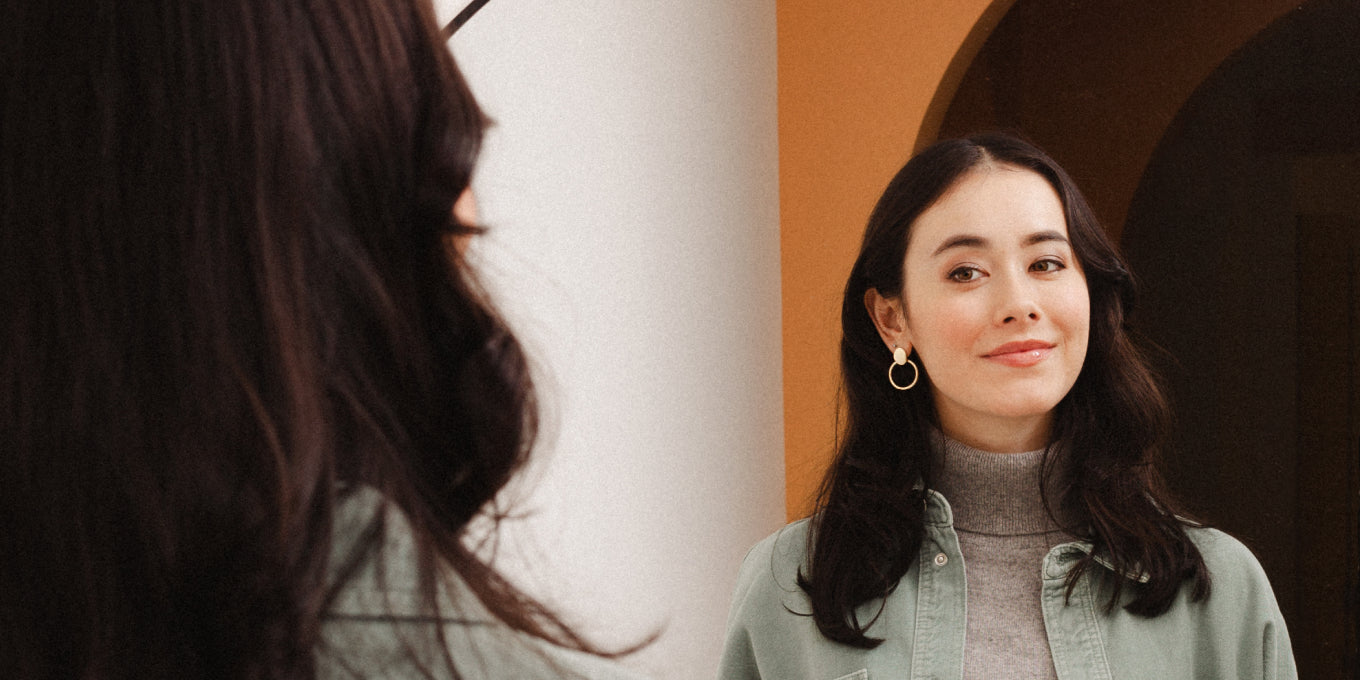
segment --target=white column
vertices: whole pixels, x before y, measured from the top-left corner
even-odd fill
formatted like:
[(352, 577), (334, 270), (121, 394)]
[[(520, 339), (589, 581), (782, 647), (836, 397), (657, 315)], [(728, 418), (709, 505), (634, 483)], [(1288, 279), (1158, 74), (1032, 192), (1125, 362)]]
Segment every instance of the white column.
[[(533, 515), (505, 526), (504, 564), (530, 591), (558, 604), (585, 631), (608, 643), (626, 642), (659, 628), (660, 641), (627, 662), (662, 679), (713, 678), (736, 568), (749, 545), (784, 523), (774, 0), (493, 0), (450, 41), (475, 94), (495, 122), (474, 182), (483, 221), (492, 231), (473, 248), (500, 303), (541, 369), (540, 391), (549, 417), (547, 436), (518, 507)], [(463, 7), (463, 0), (442, 0), (438, 11), (446, 20)]]

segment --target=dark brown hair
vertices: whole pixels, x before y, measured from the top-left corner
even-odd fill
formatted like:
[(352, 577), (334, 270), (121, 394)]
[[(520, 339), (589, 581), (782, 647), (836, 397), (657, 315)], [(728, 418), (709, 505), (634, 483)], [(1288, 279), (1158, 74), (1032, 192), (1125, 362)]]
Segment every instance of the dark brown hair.
[[(1055, 408), (1054, 445), (1063, 461), (1055, 516), (1069, 518), (1067, 529), (1096, 548), (1068, 573), (1069, 592), (1082, 574), (1145, 573), (1149, 578), (1126, 606), (1130, 612), (1152, 617), (1165, 611), (1186, 578), (1194, 581), (1193, 598), (1208, 597), (1209, 577), (1200, 554), (1190, 540), (1151, 463), (1166, 441), (1170, 418), (1167, 402), (1124, 326), (1134, 298), (1134, 280), (1071, 179), (1051, 158), (1027, 142), (1006, 134), (993, 133), (936, 143), (918, 154), (892, 179), (873, 211), (842, 299), (841, 371), (844, 402), (834, 463), (823, 480), (809, 543), (809, 564), (799, 575), (799, 584), (811, 598), (813, 618), (825, 638), (868, 649), (882, 642), (865, 634), (873, 621), (859, 621), (854, 608), (889, 594), (916, 561), (922, 539), (925, 489), (932, 483), (931, 439), (936, 417), (929, 388), (898, 391), (889, 385), (882, 371), (892, 360), (866, 310), (864, 293), (872, 288), (889, 297), (900, 297), (908, 237), (913, 222), (966, 173), (991, 161), (1036, 172), (1054, 187), (1065, 211), (1070, 241), (1087, 279), (1092, 314), (1087, 357), (1073, 388)], [(1126, 579), (1112, 576), (1114, 607)], [(1108, 559), (1115, 569), (1091, 568), (1097, 556)], [(924, 386), (929, 378), (925, 365), (916, 357)], [(1045, 465), (1045, 480), (1055, 476), (1054, 465)]]
[[(524, 461), (535, 438), (535, 402), (524, 356), (450, 240), (478, 229), (454, 221), (451, 206), (468, 185), (485, 124), (423, 0), (154, 0), (122, 2), (7, 3), (0, 19), (0, 439), (0, 664), (7, 676), (26, 678), (310, 678), (328, 600), (343, 583), (326, 583), (335, 507), (355, 488), (375, 489), (410, 520), (426, 601), (434, 602), (436, 564), (450, 564), (495, 614), (516, 629), (577, 649), (588, 647), (553, 615), (509, 585), (459, 541), (465, 528)], [(381, 508), (347, 560), (360, 560), (381, 545)]]

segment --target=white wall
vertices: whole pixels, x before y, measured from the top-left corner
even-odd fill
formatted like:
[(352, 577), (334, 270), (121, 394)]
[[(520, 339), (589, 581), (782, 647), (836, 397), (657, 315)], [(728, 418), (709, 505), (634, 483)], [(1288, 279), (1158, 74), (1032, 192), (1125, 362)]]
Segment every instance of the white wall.
[[(782, 400), (778, 253), (775, 0), (493, 0), (452, 39), (453, 49), (482, 105), (495, 121), (474, 185), (484, 221), (493, 231), (473, 248), (517, 330), (544, 370), (542, 392), (554, 426), (521, 508), (535, 514), (506, 528), (508, 568), (533, 591), (559, 604), (588, 632), (607, 642), (628, 641), (660, 628), (661, 639), (627, 663), (663, 679), (714, 678), (735, 570), (749, 545), (783, 523)], [(446, 20), (463, 7), (463, 0), (444, 0), (436, 4)]]

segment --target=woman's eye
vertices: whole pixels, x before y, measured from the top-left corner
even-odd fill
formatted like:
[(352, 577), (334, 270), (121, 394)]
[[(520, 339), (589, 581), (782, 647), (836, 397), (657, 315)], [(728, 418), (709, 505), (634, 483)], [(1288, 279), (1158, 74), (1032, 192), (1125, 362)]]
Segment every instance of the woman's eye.
[(1060, 261), (1052, 259), (1046, 259), (1035, 262), (1031, 267), (1031, 271), (1041, 272), (1045, 273), (1058, 271), (1065, 268), (1065, 265)]
[(977, 268), (968, 266), (960, 267), (953, 270), (948, 274), (948, 278), (952, 281), (959, 282), (970, 282), (976, 280), (982, 276), (981, 272)]

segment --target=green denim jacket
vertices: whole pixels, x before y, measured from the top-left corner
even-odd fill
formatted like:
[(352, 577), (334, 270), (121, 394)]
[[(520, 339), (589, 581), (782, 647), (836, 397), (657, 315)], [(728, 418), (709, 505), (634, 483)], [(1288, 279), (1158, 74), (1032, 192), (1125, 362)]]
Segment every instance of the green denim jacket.
[[(868, 633), (885, 641), (873, 650), (862, 650), (824, 639), (810, 617), (811, 603), (795, 581), (799, 566), (805, 563), (809, 520), (796, 521), (753, 547), (742, 564), (732, 605), (719, 675), (720, 679), (819, 680), (952, 680), (962, 678), (966, 627), (964, 566), (947, 501), (933, 490), (928, 495), (925, 533), (917, 565), (907, 571)], [(1191, 603), (1184, 587), (1167, 613), (1151, 619), (1130, 614), (1121, 607), (1106, 611), (1109, 592), (1101, 579), (1084, 575), (1067, 601), (1065, 577), (1076, 560), (1091, 549), (1089, 542), (1071, 542), (1054, 547), (1035, 571), (1043, 580), (1043, 619), (1059, 680), (1118, 680), (1144, 678), (1247, 679), (1287, 680), (1297, 677), (1288, 634), (1266, 576), (1251, 552), (1237, 540), (1214, 529), (1192, 528), (1189, 534), (1200, 550), (1214, 581), (1209, 599)], [(860, 621), (868, 621), (878, 609), (878, 600), (859, 608)]]
[(439, 607), (433, 610), (422, 597), (414, 567), (417, 558), (409, 524), (402, 513), (384, 503), (379, 493), (367, 487), (349, 492), (336, 511), (330, 573), (334, 580), (361, 535), (377, 520), (386, 526), (381, 548), (364, 560), (332, 600), (321, 629), (321, 643), (316, 651), (317, 677), (326, 680), (415, 680), (429, 677), (452, 680), (447, 661), (452, 660), (459, 680), (639, 680), (643, 678), (610, 661), (579, 652), (558, 648), (510, 629), (487, 610), (468, 586), (450, 569), (439, 582)]

